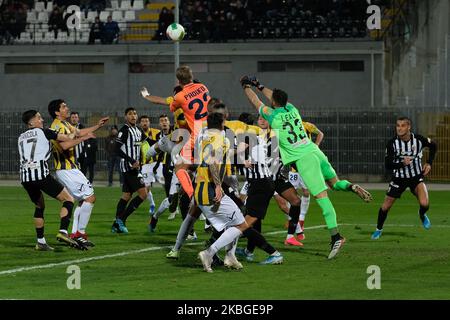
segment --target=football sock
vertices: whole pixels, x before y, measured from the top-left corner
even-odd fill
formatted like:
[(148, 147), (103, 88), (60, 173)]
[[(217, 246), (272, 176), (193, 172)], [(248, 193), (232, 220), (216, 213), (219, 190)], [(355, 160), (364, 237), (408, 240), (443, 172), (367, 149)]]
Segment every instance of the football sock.
[(68, 214), (63, 217), (61, 217), (60, 222), (60, 231), (67, 233), (68, 228), (70, 223), (70, 219), (72, 214), (74, 204), (70, 201), (66, 201), (64, 202), (63, 203), (62, 210), (65, 209), (66, 209), (67, 213)]
[(304, 221), (305, 219), (305, 217), (309, 208), (310, 202), (310, 196), (307, 197), (303, 196), (301, 198), (301, 202), (300, 219), (298, 220)]
[(350, 191), (351, 189), (351, 183), (349, 181), (345, 180), (339, 180), (333, 185), (333, 189), (336, 191)]
[(155, 201), (154, 203), (153, 195), (151, 191), (152, 190), (149, 190), (147, 195), (147, 199), (149, 202), (150, 206), (155, 206)]
[(177, 169), (176, 175), (183, 189), (189, 198), (192, 198), (194, 191), (191, 179), (188, 173), (185, 169), (179, 169), (178, 171)]
[[(247, 246), (247, 250), (250, 252), (254, 252), (254, 250), (257, 246), (257, 245), (254, 240), (254, 238), (248, 238)], [(255, 230), (259, 233), (261, 233), (262, 228), (261, 221), (260, 219), (257, 219), (253, 224), (252, 228)]]
[(378, 213), (377, 228), (378, 230), (382, 230), (383, 228), (384, 223), (387, 217), (388, 211), (383, 211), (382, 208), (380, 208)]
[[(252, 227), (251, 227), (244, 231), (243, 235), (245, 235), (248, 239), (252, 239), (256, 245), (258, 247), (263, 250), (267, 253), (272, 254), (277, 250), (271, 246), (267, 241), (262, 234), (257, 231)], [(248, 250), (248, 251), (253, 252), (253, 251)]]
[(81, 206), (81, 207), (79, 215), (78, 227), (78, 231), (83, 234), (85, 234), (87, 225), (88, 225), (89, 221), (94, 205), (95, 204), (86, 201), (85, 200)]
[(189, 208), (190, 200), (185, 193), (183, 193), (180, 198), (179, 201), (180, 210), (183, 220), (185, 219), (187, 214), (188, 214)]
[(419, 211), (419, 215), (422, 222), (424, 221), (424, 216), (428, 210), (429, 208), (429, 206), (423, 207), (425, 206), (420, 206)]
[(127, 219), (140, 205), (144, 200), (142, 199), (138, 196), (135, 196), (130, 202), (125, 210), (121, 216), (121, 220), (125, 223)]
[(289, 220), (288, 233), (288, 235), (294, 235), (295, 233), (295, 232), (299, 218), (300, 212), (300, 206), (291, 206), (289, 213), (289, 215), (291, 218), (291, 220)]
[(223, 248), (237, 239), (242, 233), (238, 228), (234, 227), (229, 227), (231, 228), (226, 229), (220, 237), (207, 249), (208, 253), (211, 257), (212, 256), (218, 252), (221, 248)]
[(318, 203), (322, 210), (322, 213), (325, 219), (326, 225), (330, 232), (333, 232), (333, 229), (337, 229), (337, 222), (336, 213), (334, 208), (329, 198), (327, 197), (323, 198), (317, 199), (317, 203)]
[(161, 203), (158, 209), (154, 215), (153, 215), (155, 219), (157, 219), (169, 208), (170, 204), (169, 199), (167, 198), (165, 198)]
[(72, 231), (72, 233), (76, 233), (78, 229), (78, 225), (80, 213), (81, 208), (79, 207), (81, 206), (77, 206), (74, 211), (73, 214)]
[(171, 213), (175, 212), (178, 206), (179, 196), (178, 192), (172, 195), (169, 195), (169, 203), (170, 201), (169, 212)]
[[(38, 240), (44, 238), (44, 227), (39, 227), (41, 228), (35, 228), (36, 230), (36, 232)], [(42, 243), (45, 243), (45, 239), (44, 242)]]
[(116, 212), (116, 218), (119, 218), (124, 211), (125, 211), (128, 201), (125, 200), (121, 198), (120, 199), (117, 205)]
[(46, 244), (46, 242), (45, 237), (41, 237), (43, 238), (39, 238), (38, 237), (37, 242), (41, 244)]
[(189, 232), (192, 228), (197, 218), (193, 217), (189, 214), (188, 214), (182, 223), (179, 230), (174, 248), (174, 250), (180, 250)]

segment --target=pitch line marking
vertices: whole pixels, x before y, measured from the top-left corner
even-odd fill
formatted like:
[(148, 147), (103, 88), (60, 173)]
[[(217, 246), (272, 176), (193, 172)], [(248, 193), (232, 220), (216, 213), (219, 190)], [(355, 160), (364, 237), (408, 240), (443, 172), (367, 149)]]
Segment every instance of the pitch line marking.
[[(65, 261), (57, 263), (50, 263), (50, 264), (22, 267), (17, 268), (8, 270), (0, 271), (0, 275), (12, 274), (27, 271), (39, 269), (44, 269), (56, 267), (93, 261), (116, 257), (142, 253), (151, 251), (155, 251), (163, 249), (170, 249), (173, 247), (171, 245), (169, 246), (152, 247), (135, 250), (120, 252), (118, 253), (92, 257)], [(339, 224), (339, 226), (376, 226), (373, 224), (347, 224)], [(307, 230), (311, 230), (325, 228), (327, 225), (316, 225), (318, 226), (306, 227), (303, 229)], [(403, 225), (387, 224), (384, 226), (399, 227), (416, 227), (419, 225)], [(275, 231), (264, 233), (267, 235), (274, 235), (279, 234), (286, 233), (286, 230), (279, 231)], [(197, 243), (188, 243), (184, 246), (192, 246), (203, 245), (203, 242), (199, 242)], [(433, 227), (444, 228), (450, 228), (450, 225), (433, 225)]]

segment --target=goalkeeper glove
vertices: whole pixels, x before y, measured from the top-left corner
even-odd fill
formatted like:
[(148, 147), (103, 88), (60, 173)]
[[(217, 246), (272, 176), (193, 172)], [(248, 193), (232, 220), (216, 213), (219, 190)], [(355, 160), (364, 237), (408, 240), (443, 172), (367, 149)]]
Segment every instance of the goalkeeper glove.
[(146, 98), (147, 96), (151, 96), (150, 95), (146, 87), (143, 87), (140, 92), (143, 98)]
[(250, 87), (252, 86), (252, 82), (250, 80), (248, 76), (244, 76), (240, 78), (240, 82), (241, 86), (245, 89), (245, 88)]
[(259, 80), (255, 77), (257, 76), (250, 76), (249, 79), (251, 81), (252, 85), (256, 87), (257, 89), (261, 91), (263, 90), (265, 86), (261, 84), (260, 84)]

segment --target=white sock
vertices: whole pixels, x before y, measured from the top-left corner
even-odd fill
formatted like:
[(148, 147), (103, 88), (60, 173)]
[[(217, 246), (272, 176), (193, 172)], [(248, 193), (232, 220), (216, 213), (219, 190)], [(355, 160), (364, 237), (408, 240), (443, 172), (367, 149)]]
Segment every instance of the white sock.
[(292, 218), (287, 214), (285, 214), (285, 216), (286, 220), (290, 221)]
[(154, 218), (157, 219), (169, 208), (170, 204), (169, 199), (167, 198), (165, 198), (161, 203), (159, 207), (154, 215)]
[(218, 252), (221, 248), (223, 248), (232, 242), (239, 237), (242, 233), (240, 230), (235, 227), (230, 227), (207, 249), (208, 253), (212, 256)]
[(302, 196), (301, 199), (301, 207), (299, 220), (304, 221), (309, 207), (310, 201), (310, 197), (306, 197)]
[(181, 224), (179, 231), (177, 235), (176, 243), (174, 247), (174, 250), (179, 251), (181, 248), (189, 232), (192, 228), (197, 218), (193, 217), (189, 214), (188, 214)]
[(291, 238), (295, 236), (291, 234), (287, 234), (286, 240), (287, 240)]
[(239, 238), (240, 237), (236, 238), (233, 242), (226, 246), (227, 255), (231, 256), (235, 256), (235, 252)]
[(85, 234), (86, 232), (86, 228), (89, 222), (90, 217), (94, 206), (93, 204), (86, 201), (85, 200), (81, 206), (81, 207), (78, 225), (78, 230), (80, 233)]
[(72, 231), (72, 233), (76, 233), (78, 229), (79, 220), (80, 212), (81, 209), (80, 206), (77, 206), (74, 211), (73, 214)]
[(46, 242), (45, 237), (41, 238), (39, 238), (38, 237), (37, 242), (41, 244), (46, 244)]
[(152, 193), (149, 189), (148, 193), (147, 198), (148, 202), (149, 200), (150, 206), (155, 206), (155, 204)]

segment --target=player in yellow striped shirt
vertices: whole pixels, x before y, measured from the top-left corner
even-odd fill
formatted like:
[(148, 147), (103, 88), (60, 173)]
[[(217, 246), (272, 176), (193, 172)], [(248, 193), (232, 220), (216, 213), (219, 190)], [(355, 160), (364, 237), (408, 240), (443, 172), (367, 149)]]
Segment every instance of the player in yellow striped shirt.
[[(54, 160), (55, 161), (56, 177), (79, 203), (74, 212), (73, 226), (72, 230), (78, 230), (70, 235), (84, 250), (95, 245), (88, 240), (86, 230), (96, 198), (94, 192), (92, 185), (80, 170), (75, 158), (75, 147), (64, 150), (58, 142), (52, 140)], [(50, 128), (59, 133), (66, 134), (78, 137), (83, 137), (87, 135), (92, 135), (94, 131), (102, 127), (109, 119), (109, 117), (105, 117), (99, 120), (98, 124), (89, 128), (79, 129), (72, 126), (68, 121), (71, 111), (63, 99), (57, 99), (50, 102), (48, 106), (49, 113), (53, 120)]]

